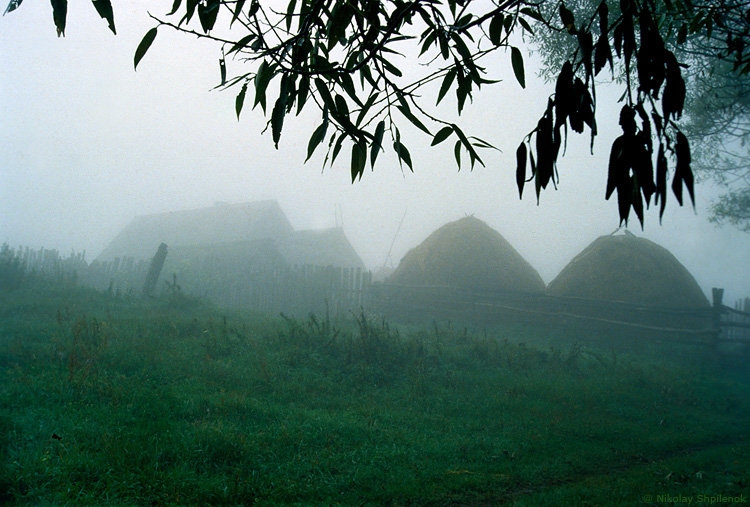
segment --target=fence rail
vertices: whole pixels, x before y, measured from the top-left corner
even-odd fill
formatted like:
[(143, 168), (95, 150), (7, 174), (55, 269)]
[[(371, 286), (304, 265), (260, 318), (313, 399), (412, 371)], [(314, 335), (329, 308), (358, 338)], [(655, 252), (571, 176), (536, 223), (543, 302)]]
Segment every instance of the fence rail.
[[(305, 315), (311, 312), (341, 314), (369, 305), (369, 288), (372, 283), (372, 273), (360, 268), (346, 268), (330, 266), (300, 265), (290, 266), (282, 265), (244, 266), (234, 258), (219, 258), (215, 256), (191, 257), (187, 263), (184, 258), (170, 260), (169, 253), (159, 283), (165, 289), (164, 281), (177, 284), (183, 293), (209, 299), (221, 306), (252, 309), (272, 313), (284, 312), (289, 315)], [(137, 260), (132, 257), (115, 257), (112, 261), (86, 263), (84, 251), (64, 257), (56, 250), (48, 249), (10, 248), (5, 245), (0, 258), (16, 262), (25, 276), (38, 276), (48, 280), (84, 285), (114, 293), (140, 295), (150, 266), (149, 260)]]
[[(167, 262), (161, 280), (171, 280), (174, 275), (183, 292), (210, 299), (220, 306), (255, 309), (263, 312), (305, 315), (310, 312), (338, 315), (363, 307), (399, 322), (439, 319), (470, 322), (483, 325), (507, 322), (526, 322), (633, 330), (640, 332), (657, 333), (708, 344), (727, 343), (750, 344), (750, 297), (737, 301), (733, 307), (723, 305), (723, 289), (713, 289), (713, 307), (684, 309), (524, 293), (502, 292), (478, 292), (443, 286), (405, 286), (372, 282), (372, 273), (361, 269), (306, 265), (295, 266), (269, 265), (253, 268), (236, 264), (236, 259), (192, 258), (190, 263)], [(35, 273), (55, 280), (86, 285), (102, 290), (139, 293), (148, 271), (149, 262), (128, 257), (116, 258), (109, 262), (85, 262), (85, 253), (73, 253), (64, 258), (57, 250), (23, 248), (11, 249), (6, 246), (2, 249), (2, 257), (17, 261), (27, 273)]]
[(724, 305), (722, 301), (724, 294), (722, 289), (713, 289), (714, 305), (714, 309), (716, 313), (716, 324), (722, 331), (716, 339), (721, 342), (733, 342), (750, 343), (750, 297), (737, 300), (734, 305), (734, 308)]
[(177, 275), (183, 288), (208, 298), (223, 306), (235, 308), (249, 308), (260, 311), (272, 313), (282, 312), (292, 315), (304, 315), (311, 312), (338, 315), (363, 306), (368, 306), (368, 289), (372, 279), (371, 273), (358, 268), (345, 268), (330, 266), (301, 265), (290, 267), (278, 267), (273, 269), (243, 273), (235, 272), (235, 279), (230, 282), (224, 280), (205, 276), (203, 281), (190, 280), (189, 274), (184, 276)]
[(573, 324), (578, 328), (636, 331), (639, 335), (658, 336), (659, 340), (677, 341), (702, 345), (716, 346), (726, 343), (750, 346), (750, 313), (738, 309), (725, 306), (715, 292), (713, 306), (702, 308), (673, 308), (538, 294), (501, 292), (476, 292), (441, 286), (404, 286), (377, 284), (372, 288), (371, 306), (388, 317), (400, 321), (439, 319), (460, 321), (486, 325), (508, 322), (555, 326)]

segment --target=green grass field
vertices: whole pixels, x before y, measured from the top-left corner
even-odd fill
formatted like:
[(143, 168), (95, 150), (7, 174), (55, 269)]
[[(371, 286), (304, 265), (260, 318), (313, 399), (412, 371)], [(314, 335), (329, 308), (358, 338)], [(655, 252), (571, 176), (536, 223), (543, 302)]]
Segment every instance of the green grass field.
[(158, 299), (147, 302), (80, 289), (20, 289), (0, 295), (0, 505), (303, 505), (562, 506), (677, 505), (680, 496), (710, 504), (750, 503), (750, 382), (738, 371), (726, 371), (717, 360), (662, 352), (646, 356), (581, 345), (571, 335), (552, 348), (543, 332), (514, 328), (475, 332), (439, 324), (421, 329), (407, 329), (363, 313), (332, 323), (325, 315), (299, 320), (223, 311), (188, 299)]

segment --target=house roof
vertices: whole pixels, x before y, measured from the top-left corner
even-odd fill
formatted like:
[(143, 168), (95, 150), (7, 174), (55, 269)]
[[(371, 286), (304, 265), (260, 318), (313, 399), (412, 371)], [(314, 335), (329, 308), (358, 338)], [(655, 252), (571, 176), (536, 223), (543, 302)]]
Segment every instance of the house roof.
[(363, 262), (346, 237), (341, 227), (325, 229), (297, 231), (290, 235), (275, 240), (279, 253), (290, 266), (308, 264), (322, 266), (358, 267), (365, 269)]
[(184, 279), (188, 273), (193, 276), (204, 276), (215, 279), (244, 276), (249, 273), (282, 267), (291, 267), (307, 265), (364, 268), (364, 264), (351, 246), (340, 228), (308, 231), (297, 231), (281, 239), (264, 239), (226, 243), (180, 246), (170, 248), (164, 268), (165, 273), (174, 271), (180, 273), (180, 279)]
[(270, 263), (290, 266), (313, 265), (364, 268), (364, 263), (349, 242), (341, 228), (295, 231), (276, 201), (270, 200), (235, 205), (220, 204), (207, 208), (139, 216), (117, 235), (96, 260), (103, 262), (125, 257), (147, 260), (151, 259), (161, 243), (167, 243), (169, 250), (167, 263), (181, 262), (198, 263), (211, 259), (232, 265), (255, 269)]
[(200, 245), (283, 238), (292, 234), (293, 228), (275, 199), (241, 204), (218, 204), (212, 207), (139, 216), (121, 231), (95, 260), (101, 261), (110, 261), (117, 257), (133, 257), (138, 260), (151, 258), (161, 242), (171, 246)]

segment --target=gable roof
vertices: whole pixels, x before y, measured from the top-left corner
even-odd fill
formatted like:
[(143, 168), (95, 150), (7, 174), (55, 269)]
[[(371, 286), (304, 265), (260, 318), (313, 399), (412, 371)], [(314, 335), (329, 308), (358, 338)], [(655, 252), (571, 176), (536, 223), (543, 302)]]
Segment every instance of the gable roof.
[(325, 229), (297, 231), (290, 235), (275, 240), (279, 252), (285, 261), (291, 266), (309, 264), (319, 266), (329, 266), (364, 268), (363, 262), (346, 237), (341, 227)]
[(150, 260), (162, 242), (167, 244), (169, 249), (167, 264), (190, 259), (190, 263), (211, 258), (220, 259), (228, 265), (261, 266), (282, 264), (289, 267), (308, 265), (365, 268), (364, 264), (346, 237), (342, 228), (295, 231), (275, 199), (234, 205), (218, 204), (213, 207), (140, 216), (135, 218), (127, 227), (120, 232), (96, 259), (100, 262), (112, 261), (116, 257), (132, 257), (136, 260)]
[(293, 234), (293, 228), (277, 202), (273, 200), (239, 204), (218, 204), (212, 207), (140, 216), (136, 218), (120, 232), (96, 259), (101, 262), (110, 261), (117, 257), (132, 257), (138, 260), (148, 260), (153, 256), (160, 243), (166, 243), (169, 247), (176, 246), (199, 245), (251, 241), (269, 238), (282, 238)]
[(255, 240), (170, 247), (164, 267), (165, 272), (180, 271), (180, 279), (185, 279), (186, 270), (192, 274), (213, 277), (237, 277), (240, 272), (244, 273), (262, 271), (283, 267), (289, 268), (306, 265), (364, 268), (363, 262), (350, 244), (340, 228), (319, 230), (296, 231), (285, 237), (275, 239), (267, 238)]

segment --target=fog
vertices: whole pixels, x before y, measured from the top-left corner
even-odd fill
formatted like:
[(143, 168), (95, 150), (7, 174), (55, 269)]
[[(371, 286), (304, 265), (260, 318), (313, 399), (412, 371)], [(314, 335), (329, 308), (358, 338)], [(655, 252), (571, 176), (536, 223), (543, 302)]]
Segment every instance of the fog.
[[(502, 152), (480, 152), (486, 166), (456, 168), (450, 143), (428, 150), (430, 140), (403, 127), (416, 170), (402, 169), (391, 154), (381, 156), (374, 172), (366, 171), (361, 181), (351, 184), (347, 155), (322, 171), (323, 147), (304, 165), (308, 138), (320, 120), (313, 113), (286, 120), (279, 150), (274, 149), (270, 134), (262, 135), (266, 122), (259, 109), (251, 111), (248, 103), (239, 122), (234, 114), (234, 91), (211, 90), (219, 83), (218, 47), (163, 28), (136, 72), (133, 68), (133, 52), (146, 31), (154, 25), (146, 10), (160, 15), (169, 11), (172, 1), (151, 2), (139, 1), (114, 5), (118, 35), (114, 37), (89, 3), (70, 3), (66, 37), (57, 39), (48, 2), (29, 2), (0, 20), (0, 242), (16, 246), (55, 248), (63, 252), (85, 250), (90, 261), (137, 215), (209, 206), (218, 201), (237, 203), (276, 198), (296, 230), (341, 225), (369, 269), (398, 264), (402, 256), (442, 224), (472, 214), (498, 230), (549, 283), (568, 261), (598, 236), (611, 233), (619, 224), (616, 202), (603, 200), (610, 141), (618, 134), (616, 90), (598, 89), (600, 135), (591, 156), (588, 135), (569, 137), (567, 153), (560, 162), (560, 189), (544, 192), (538, 206), (531, 188), (520, 201), (515, 185), (514, 150), (542, 113), (551, 87), (535, 77), (523, 91), (513, 77), (509, 57), (497, 56), (497, 75), (505, 80), (476, 94), (461, 119), (463, 129), (496, 145)], [(729, 228), (718, 229), (707, 220), (707, 205), (720, 190), (704, 182), (697, 187), (696, 212), (690, 205), (680, 208), (671, 194), (662, 225), (654, 208), (647, 213), (644, 232), (634, 218), (629, 229), (666, 247), (688, 268), (708, 295), (712, 287), (725, 287), (727, 304), (750, 293), (750, 236)], [(528, 59), (527, 74), (534, 72), (533, 59)], [(227, 61), (229, 75), (239, 64)]]

